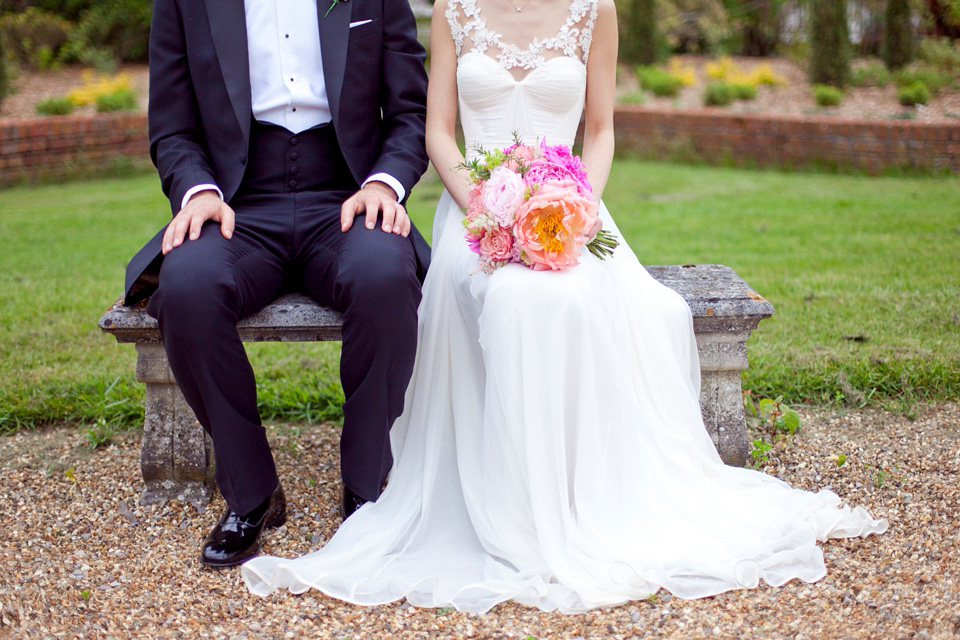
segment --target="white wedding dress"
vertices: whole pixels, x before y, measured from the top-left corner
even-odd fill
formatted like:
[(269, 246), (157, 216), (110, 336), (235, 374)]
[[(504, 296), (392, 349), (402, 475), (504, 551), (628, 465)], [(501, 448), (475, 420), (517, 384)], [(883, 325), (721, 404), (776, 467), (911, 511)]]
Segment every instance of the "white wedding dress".
[[(282, 588), (298, 593), (311, 588), (356, 604), (371, 605), (406, 598), (414, 605), (482, 612), (505, 600), (568, 613), (643, 598), (663, 587), (681, 598), (698, 598), (733, 589), (821, 578), (826, 571), (818, 540), (883, 532), (887, 525), (860, 508), (850, 510), (832, 492), (806, 493), (760, 472), (723, 465), (700, 417), (698, 357), (689, 308), (678, 295), (651, 278), (625, 243), (603, 262), (586, 252), (580, 265), (563, 272), (537, 272), (511, 264), (489, 275), (475, 272), (478, 260), (464, 241), (463, 215), (447, 193), (435, 213), (433, 258), (423, 290), (418, 356), (403, 412), (391, 431), (395, 463), (382, 498), (359, 509), (320, 551), (295, 559), (257, 557), (241, 567), (248, 589), (263, 596)], [(475, 0), (453, 0), (447, 13), (457, 46), (460, 116), (468, 149), (508, 146), (516, 130), (524, 141), (572, 145), (584, 103), (587, 59), (596, 7), (594, 0), (573, 0), (569, 18), (556, 38), (535, 41), (526, 51), (504, 43), (486, 26)], [(604, 228), (618, 232), (608, 212), (601, 206)], [(510, 71), (529, 70), (518, 80)]]

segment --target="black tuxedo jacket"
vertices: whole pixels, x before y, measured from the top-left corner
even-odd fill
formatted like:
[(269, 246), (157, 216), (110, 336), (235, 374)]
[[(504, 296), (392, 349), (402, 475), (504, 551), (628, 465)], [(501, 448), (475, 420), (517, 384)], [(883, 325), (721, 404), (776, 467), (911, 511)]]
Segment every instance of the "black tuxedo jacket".
[[(248, 157), (252, 107), (244, 7), (243, 0), (155, 0), (150, 39), (150, 73), (149, 122), (150, 152), (175, 216), (186, 191), (203, 182), (218, 185), (228, 203), (241, 184)], [(358, 184), (374, 173), (385, 172), (399, 180), (409, 194), (428, 164), (424, 140), (426, 101), (425, 51), (416, 39), (416, 24), (407, 0), (339, 0), (328, 13), (333, 0), (317, 0), (324, 78), (334, 126), (345, 160)], [(162, 229), (129, 263), (126, 276), (126, 302), (131, 305), (154, 291), (161, 262)], [(421, 281), (429, 260), (429, 246), (415, 229), (411, 233), (416, 248)]]

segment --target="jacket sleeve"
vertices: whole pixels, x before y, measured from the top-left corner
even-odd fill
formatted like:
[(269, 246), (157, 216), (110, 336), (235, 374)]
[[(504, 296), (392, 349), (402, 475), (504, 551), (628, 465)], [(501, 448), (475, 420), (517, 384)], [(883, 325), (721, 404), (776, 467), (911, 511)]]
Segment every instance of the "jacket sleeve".
[(382, 138), (381, 153), (369, 174), (386, 173), (396, 178), (409, 194), (427, 167), (428, 160), (425, 148), (426, 97), (427, 77), (424, 65), (426, 52), (417, 39), (417, 26), (408, 0), (383, 0), (383, 39), (382, 43), (380, 103), (382, 112)]
[(155, 0), (149, 47), (150, 71), (148, 118), (151, 157), (158, 170), (164, 192), (170, 200), (173, 215), (179, 211), (184, 194), (192, 187), (202, 184), (216, 184), (208, 154), (188, 59), (183, 17), (175, 0)]

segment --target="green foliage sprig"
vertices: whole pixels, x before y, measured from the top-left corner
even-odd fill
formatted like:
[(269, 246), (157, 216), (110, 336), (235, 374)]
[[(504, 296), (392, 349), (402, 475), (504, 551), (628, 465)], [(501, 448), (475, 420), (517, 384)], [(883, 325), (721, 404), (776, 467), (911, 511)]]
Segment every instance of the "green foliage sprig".
[(745, 414), (748, 428), (757, 433), (758, 437), (753, 440), (751, 452), (752, 466), (759, 469), (767, 462), (775, 444), (779, 442), (789, 442), (791, 437), (801, 429), (801, 422), (799, 414), (793, 409), (786, 405), (779, 395), (776, 399), (762, 398), (754, 401), (752, 392), (748, 390), (743, 395)]

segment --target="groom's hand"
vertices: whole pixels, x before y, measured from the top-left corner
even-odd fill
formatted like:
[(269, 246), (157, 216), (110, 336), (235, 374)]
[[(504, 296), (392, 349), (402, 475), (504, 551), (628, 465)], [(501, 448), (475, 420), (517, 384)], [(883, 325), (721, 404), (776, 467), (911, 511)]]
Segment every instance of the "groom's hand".
[(382, 212), (383, 221), (381, 227), (384, 232), (397, 234), (406, 237), (409, 233), (411, 226), (411, 221), (403, 206), (397, 202), (396, 195), (393, 189), (384, 183), (375, 180), (368, 183), (359, 191), (344, 202), (341, 211), (341, 221), (342, 231), (346, 232), (351, 228), (356, 217), (363, 214), (366, 229), (374, 229), (378, 216)]
[(195, 240), (199, 237), (202, 226), (208, 219), (220, 222), (222, 236), (228, 240), (232, 237), (235, 221), (235, 214), (232, 208), (220, 199), (216, 191), (205, 190), (194, 194), (183, 209), (176, 215), (165, 231), (162, 246), (162, 252), (165, 256), (182, 243), (189, 232), (189, 240)]

